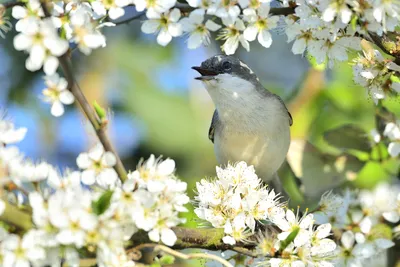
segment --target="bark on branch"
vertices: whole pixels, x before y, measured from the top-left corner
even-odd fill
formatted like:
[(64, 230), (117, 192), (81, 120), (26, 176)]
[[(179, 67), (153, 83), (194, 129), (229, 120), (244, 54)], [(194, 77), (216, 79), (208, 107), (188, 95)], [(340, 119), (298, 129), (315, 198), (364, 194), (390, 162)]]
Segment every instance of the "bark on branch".
[[(106, 124), (103, 123), (97, 115), (95, 111), (90, 104), (89, 104), (74, 76), (70, 62), (67, 54), (65, 54), (58, 58), (61, 67), (64, 73), (65, 77), (68, 82), (68, 86), (82, 110), (85, 115), (90, 122), (94, 129), (99, 140), (102, 144), (105, 150), (112, 152), (115, 156), (117, 161), (114, 168), (118, 175), (121, 180), (124, 181), (127, 179), (127, 173), (118, 154), (117, 154), (108, 137), (106, 133)], [(45, 2), (42, 1), (41, 3), (43, 11), (46, 17), (50, 17), (51, 16)]]

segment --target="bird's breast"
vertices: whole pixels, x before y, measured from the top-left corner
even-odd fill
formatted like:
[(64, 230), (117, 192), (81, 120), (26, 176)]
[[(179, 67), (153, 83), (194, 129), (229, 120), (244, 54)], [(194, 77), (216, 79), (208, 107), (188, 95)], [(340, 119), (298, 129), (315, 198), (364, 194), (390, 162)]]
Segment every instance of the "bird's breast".
[(290, 137), (289, 126), (277, 131), (265, 131), (246, 133), (233, 131), (235, 129), (222, 129), (216, 132), (214, 143), (214, 148), (218, 162), (222, 164), (232, 163), (240, 161), (244, 161), (250, 165), (254, 165), (255, 168), (259, 177), (267, 181), (271, 179), (274, 174), (279, 168), (285, 159), (290, 143)]

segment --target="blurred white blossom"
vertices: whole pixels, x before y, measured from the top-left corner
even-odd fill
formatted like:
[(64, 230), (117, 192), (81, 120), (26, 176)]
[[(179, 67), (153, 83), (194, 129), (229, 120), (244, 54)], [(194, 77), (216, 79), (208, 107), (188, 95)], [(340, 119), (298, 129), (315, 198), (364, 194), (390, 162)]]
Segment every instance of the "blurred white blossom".
[(243, 11), (244, 16), (244, 20), (249, 23), (243, 33), (244, 37), (247, 41), (254, 41), (258, 35), (258, 42), (263, 46), (267, 48), (271, 46), (272, 42), (272, 37), (269, 30), (276, 28), (279, 20), (279, 16), (269, 16), (269, 12), (270, 8), (269, 3), (267, 4), (263, 4), (256, 10), (248, 8)]
[(400, 153), (400, 121), (395, 122), (397, 123), (389, 122), (385, 127), (384, 132), (383, 134), (389, 138), (391, 142), (390, 142), (388, 146), (388, 150), (389, 154), (393, 157), (397, 157)]
[(225, 26), (222, 29), (218, 38), (219, 38), (225, 41), (221, 48), (224, 52), (228, 55), (234, 54), (238, 47), (239, 43), (249, 52), (250, 47), (248, 42), (243, 35), (243, 31), (246, 29), (245, 25), (242, 20), (238, 18), (233, 20), (230, 16), (226, 18), (222, 18), (222, 21)]
[(102, 145), (99, 143), (96, 145), (86, 153), (82, 153), (78, 156), (76, 161), (79, 168), (83, 170), (82, 173), (82, 182), (87, 185), (91, 185), (96, 184), (104, 188), (114, 188), (116, 183), (118, 182), (118, 176), (113, 167), (116, 163), (116, 159), (115, 155), (111, 152), (105, 151)]
[(7, 120), (1, 119), (0, 122), (0, 143), (3, 145), (12, 144), (17, 143), (24, 139), (25, 136), (28, 128), (24, 128), (24, 127), (16, 129), (13, 123)]
[(47, 88), (45, 88), (42, 92), (44, 96), (44, 101), (48, 102), (52, 104), (51, 109), (51, 114), (56, 117), (58, 117), (64, 114), (64, 105), (71, 105), (74, 101), (74, 97), (72, 93), (68, 89), (68, 83), (65, 78), (61, 77), (56, 73), (52, 75), (44, 77)]
[(44, 19), (38, 22), (38, 27), (29, 28), (29, 30), (23, 31), (14, 37), (14, 46), (16, 50), (29, 52), (29, 56), (26, 62), (26, 68), (31, 71), (38, 71), (43, 65), (43, 70), (47, 75), (51, 75), (55, 73), (59, 64), (58, 57), (63, 55), (67, 51), (69, 46), (67, 41), (59, 37), (56, 30), (53, 25), (51, 19)]
[(165, 46), (170, 43), (173, 37), (177, 37), (182, 35), (182, 25), (178, 22), (181, 16), (179, 9), (175, 8), (168, 12), (162, 13), (162, 14), (154, 12), (148, 12), (147, 17), (150, 19), (145, 21), (142, 25), (141, 30), (145, 33), (149, 34), (154, 33), (158, 33), (157, 40), (158, 44)]
[(211, 20), (207, 20), (204, 24), (204, 13), (205, 11), (201, 9), (198, 9), (192, 12), (191, 12), (189, 16), (180, 20), (183, 28), (183, 31), (189, 34), (189, 37), (187, 41), (188, 47), (190, 49), (195, 49), (202, 45), (208, 46), (210, 43), (210, 31), (215, 32), (222, 27)]

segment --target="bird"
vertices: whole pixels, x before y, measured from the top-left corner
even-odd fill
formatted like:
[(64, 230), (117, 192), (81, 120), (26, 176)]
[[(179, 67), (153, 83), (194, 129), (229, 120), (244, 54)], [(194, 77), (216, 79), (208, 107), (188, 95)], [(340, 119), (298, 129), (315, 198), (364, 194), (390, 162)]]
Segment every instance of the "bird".
[(254, 72), (242, 61), (236, 57), (225, 55), (216, 55), (202, 62), (200, 66), (191, 67), (201, 75), (195, 78), (203, 83), (215, 106), (208, 134), (208, 138), (213, 142), (215, 155), (219, 164), (224, 165), (237, 162), (244, 161), (249, 165), (253, 165), (257, 174), (262, 180), (281, 194), (285, 195), (282, 185), (277, 174), (278, 170), (285, 160), (290, 144), (290, 127), (293, 123), (292, 117), (285, 104), (281, 98), (264, 87)]

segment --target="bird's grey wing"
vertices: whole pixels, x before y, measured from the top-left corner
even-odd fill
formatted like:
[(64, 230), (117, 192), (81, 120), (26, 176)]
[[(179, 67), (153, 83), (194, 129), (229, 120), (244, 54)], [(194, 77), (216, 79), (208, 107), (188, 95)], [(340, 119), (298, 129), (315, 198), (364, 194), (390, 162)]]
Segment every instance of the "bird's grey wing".
[(216, 126), (218, 122), (218, 113), (216, 109), (213, 114), (212, 120), (211, 123), (208, 134), (208, 138), (214, 143), (214, 137)]
[(289, 125), (292, 126), (293, 124), (293, 119), (291, 113), (287, 110), (289, 117)]
[(289, 125), (292, 126), (293, 124), (293, 120), (292, 116), (288, 110), (284, 102), (279, 96), (275, 94), (275, 95), (279, 100), (285, 108), (288, 114), (289, 118)]

